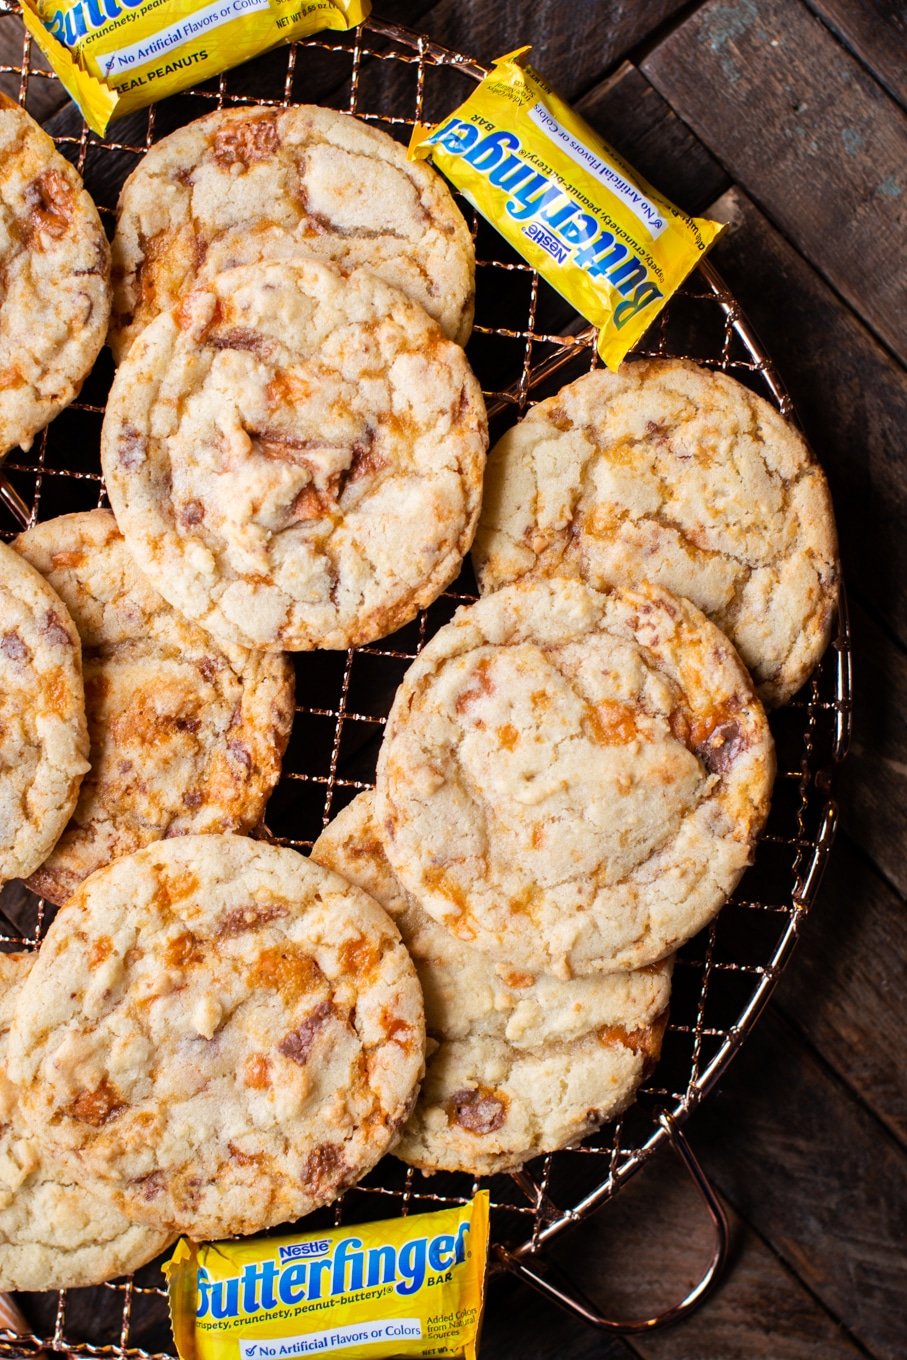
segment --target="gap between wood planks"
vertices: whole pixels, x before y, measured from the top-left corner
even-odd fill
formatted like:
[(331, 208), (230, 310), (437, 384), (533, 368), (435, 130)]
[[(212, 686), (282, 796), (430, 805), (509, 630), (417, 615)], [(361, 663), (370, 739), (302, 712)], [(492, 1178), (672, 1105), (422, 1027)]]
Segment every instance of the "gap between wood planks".
[(886, 4), (875, 0), (805, 0), (808, 6), (831, 32), (839, 39), (871, 75), (903, 106), (907, 105), (907, 64), (903, 58), (907, 47), (907, 12), (901, 0)]

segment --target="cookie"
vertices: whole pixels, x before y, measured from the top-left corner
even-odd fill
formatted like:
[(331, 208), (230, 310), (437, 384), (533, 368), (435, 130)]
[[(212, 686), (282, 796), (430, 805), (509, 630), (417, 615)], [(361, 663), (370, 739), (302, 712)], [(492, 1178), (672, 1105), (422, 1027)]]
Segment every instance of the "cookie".
[(92, 1285), (138, 1269), (165, 1249), (173, 1235), (132, 1223), (115, 1208), (105, 1185), (78, 1182), (63, 1171), (55, 1155), (46, 1153), (42, 1138), (31, 1131), (20, 1116), (17, 1087), (7, 1077), (8, 1037), (22, 985), (32, 966), (34, 954), (0, 955), (0, 1290), (48, 1290)]
[(652, 581), (692, 600), (730, 637), (755, 679), (759, 695), (769, 707), (784, 703), (803, 685), (828, 644), (838, 597), (839, 573), (834, 518), (826, 481), (800, 434), (766, 402), (729, 377), (683, 360), (654, 360), (625, 364), (617, 374), (596, 369), (541, 403), (502, 438), (490, 455), (482, 516), (473, 555), (483, 594), (528, 575), (575, 574), (594, 587)]
[(123, 186), (113, 247), (115, 290), (110, 345), (119, 361), (151, 318), (173, 306), (197, 283), (234, 266), (313, 255), (348, 269), (362, 267), (406, 293), (437, 319), (447, 337), (464, 344), (472, 327), (475, 265), (472, 237), (443, 180), (425, 164), (408, 161), (405, 147), (373, 126), (333, 109), (302, 105), (279, 109), (223, 108), (177, 130), (152, 147)]
[(116, 375), (102, 431), (102, 460), (113, 510), (140, 567), (170, 603), (223, 641), (270, 650), (341, 649), (384, 636), (407, 622), (453, 579), (472, 540), (479, 509), (487, 430), (482, 393), (460, 347), (446, 340), (424, 311), (398, 291), (362, 272), (348, 276), (316, 260), (232, 269), (147, 326)]
[(75, 808), (81, 780), (88, 769), (88, 742), (79, 637), (63, 603), (41, 576), (5, 544), (0, 543), (0, 883), (31, 874), (49, 854)]
[(87, 875), (114, 859), (162, 838), (201, 832), (249, 831), (261, 820), (269, 794), (277, 781), (293, 718), (293, 673), (288, 659), (215, 642), (211, 635), (173, 610), (138, 571), (109, 511), (97, 510), (46, 521), (21, 534), (12, 546), (45, 578), (64, 601), (81, 636), (91, 767), (82, 784), (74, 816), (50, 855), (28, 882), (34, 891), (56, 903), (64, 903)]
[(389, 861), (404, 886), (432, 916), (457, 935), (521, 970), (554, 972), (558, 977), (638, 968), (666, 957), (714, 917), (749, 862), (767, 812), (775, 763), (767, 720), (742, 664), (727, 639), (693, 605), (657, 587), (597, 592), (570, 578), (516, 583), (459, 610), (413, 663), (395, 697), (378, 762), (376, 812)]
[(28, 449), (35, 434), (74, 399), (105, 341), (111, 305), (110, 251), (98, 213), (76, 170), (58, 153), (52, 141), (23, 109), (0, 95), (0, 317), (0, 458), (17, 444)]
[(10, 1043), (10, 1076), (20, 1086), (25, 1116), (67, 1160), (110, 1182), (117, 1206), (134, 1220), (203, 1240), (253, 1232), (310, 1213), (364, 1175), (387, 1149), (410, 1113), (424, 1058), (424, 1019), (419, 981), (392, 921), (368, 895), (294, 852), (240, 837), (211, 835), (159, 842), (94, 873), (57, 915), (20, 997)]
[(625, 1108), (658, 1056), (670, 992), (671, 962), (640, 971), (564, 980), (521, 972), (461, 941), (432, 919), (400, 885), (387, 862), (374, 813), (374, 794), (366, 791), (339, 814), (316, 841), (311, 857), (371, 894), (392, 917), (415, 964), (423, 990), (430, 1047), (425, 1078), (412, 1115), (394, 1152), (403, 1160), (426, 1171), (445, 1169), (483, 1175), (516, 1169), (531, 1158), (574, 1143)]

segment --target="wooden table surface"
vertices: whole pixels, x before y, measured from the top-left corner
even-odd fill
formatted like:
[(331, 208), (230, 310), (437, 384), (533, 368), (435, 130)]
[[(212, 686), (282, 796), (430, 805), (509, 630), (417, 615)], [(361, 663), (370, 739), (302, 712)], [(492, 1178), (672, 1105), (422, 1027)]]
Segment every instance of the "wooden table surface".
[[(625, 1339), (594, 1332), (514, 1281), (495, 1285), (481, 1349), (486, 1360), (641, 1356), (655, 1360), (842, 1360), (904, 1357), (905, 1156), (907, 1043), (904, 1030), (907, 737), (907, 596), (904, 592), (907, 392), (907, 315), (904, 262), (907, 257), (907, 10), (882, 0), (537, 0), (376, 0), (375, 11), (483, 60), (532, 42), (534, 63), (637, 168), (682, 207), (732, 224), (713, 256), (781, 371), (812, 445), (830, 476), (856, 635), (856, 737), (837, 786), (843, 821), (818, 905), (771, 1005), (719, 1088), (693, 1117), (687, 1131), (727, 1208), (734, 1233), (725, 1281), (699, 1312), (671, 1329)], [(699, 1275), (710, 1250), (708, 1227), (690, 1189), (669, 1156), (646, 1167), (596, 1218), (566, 1235), (558, 1249), (590, 1294), (616, 1313), (650, 1312), (680, 1296)], [(58, 87), (47, 86), (46, 116), (62, 103)]]

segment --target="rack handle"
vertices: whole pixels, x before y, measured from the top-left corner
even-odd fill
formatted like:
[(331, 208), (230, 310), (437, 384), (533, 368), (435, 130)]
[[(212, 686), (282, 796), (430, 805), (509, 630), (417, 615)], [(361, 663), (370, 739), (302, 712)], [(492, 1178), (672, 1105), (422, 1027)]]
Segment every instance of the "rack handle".
[(672, 1147), (686, 1168), (705, 1205), (714, 1229), (715, 1241), (712, 1257), (701, 1279), (681, 1301), (646, 1319), (619, 1321), (606, 1316), (548, 1262), (542, 1262), (541, 1267), (509, 1252), (502, 1245), (496, 1248), (499, 1259), (506, 1269), (567, 1311), (596, 1327), (609, 1332), (630, 1334), (650, 1331), (677, 1321), (702, 1303), (718, 1282), (726, 1264), (729, 1246), (729, 1228), (726, 1214), (713, 1188), (675, 1119), (668, 1111), (661, 1111), (657, 1120), (667, 1134)]

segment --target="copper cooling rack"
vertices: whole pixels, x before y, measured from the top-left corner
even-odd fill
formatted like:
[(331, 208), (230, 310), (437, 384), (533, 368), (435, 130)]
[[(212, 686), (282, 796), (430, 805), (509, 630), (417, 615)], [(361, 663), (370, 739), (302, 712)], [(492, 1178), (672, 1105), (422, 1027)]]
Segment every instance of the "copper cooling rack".
[[(687, 1117), (718, 1080), (757, 1019), (786, 963), (817, 892), (836, 826), (829, 775), (846, 750), (851, 715), (850, 634), (842, 606), (835, 641), (800, 695), (772, 717), (779, 768), (772, 809), (754, 864), (716, 921), (683, 949), (677, 961), (669, 1027), (660, 1064), (630, 1111), (579, 1146), (535, 1161), (517, 1175), (492, 1177), (494, 1270), (514, 1272), (596, 1326), (634, 1330), (674, 1318), (703, 1298), (723, 1267), (727, 1236), (723, 1215), (680, 1130)], [(0, 87), (39, 117), (64, 154), (77, 165), (109, 226), (121, 183), (149, 146), (174, 128), (222, 104), (282, 105), (313, 101), (343, 108), (405, 140), (414, 121), (437, 121), (465, 97), (485, 68), (420, 36), (374, 18), (353, 33), (283, 47), (218, 79), (115, 123), (106, 140), (89, 132), (26, 35), (19, 64), (0, 67)], [(267, 808), (267, 829), (276, 840), (306, 853), (330, 817), (372, 782), (382, 730), (395, 690), (418, 650), (476, 590), (467, 565), (460, 579), (413, 623), (389, 639), (345, 653), (318, 653), (297, 658), (298, 707), (282, 778)], [(702, 1280), (680, 1304), (655, 1318), (617, 1324), (600, 1313), (545, 1265), (545, 1244), (609, 1199), (666, 1141), (673, 1145), (697, 1183), (716, 1228), (715, 1254)], [(594, 334), (464, 202), (475, 233), (478, 259), (476, 328), (467, 352), (485, 390), (494, 436), (554, 387), (595, 363)], [(26, 1321), (0, 1333), (0, 1355), (64, 1354), (170, 1360), (172, 1345), (158, 1265), (153, 1263), (134, 1276), (96, 1289), (18, 1297)], [(112, 370), (106, 350), (76, 401), (23, 453), (14, 451), (0, 473), (0, 536), (9, 539), (22, 525), (106, 503), (98, 456), (99, 432)], [(672, 301), (637, 351), (642, 355), (685, 356), (732, 374), (792, 416), (784, 387), (725, 285), (707, 262)], [(310, 1223), (359, 1221), (462, 1202), (480, 1184), (463, 1175), (425, 1176), (387, 1157), (365, 1181)], [(0, 945), (6, 949), (37, 949), (54, 910), (13, 884), (0, 896)], [(0, 33), (23, 34), (15, 0), (0, 0)]]

